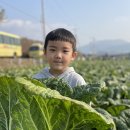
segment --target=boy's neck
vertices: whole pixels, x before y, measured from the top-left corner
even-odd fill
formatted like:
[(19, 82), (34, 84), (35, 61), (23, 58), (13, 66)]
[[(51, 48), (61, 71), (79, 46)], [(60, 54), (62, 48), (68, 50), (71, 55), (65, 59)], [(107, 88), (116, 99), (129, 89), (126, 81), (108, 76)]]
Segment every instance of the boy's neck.
[(49, 72), (55, 77), (57, 77), (66, 71), (67, 67), (65, 70), (61, 71), (56, 71), (49, 69)]

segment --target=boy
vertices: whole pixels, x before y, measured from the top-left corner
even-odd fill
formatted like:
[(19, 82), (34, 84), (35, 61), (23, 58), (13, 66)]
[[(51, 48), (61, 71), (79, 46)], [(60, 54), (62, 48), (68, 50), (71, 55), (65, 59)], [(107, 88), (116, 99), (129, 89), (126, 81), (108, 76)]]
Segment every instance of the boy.
[(44, 50), (44, 54), (46, 59), (49, 64), (50, 67), (47, 67), (42, 70), (42, 71), (32, 77), (36, 79), (54, 78), (59, 78), (66, 82), (70, 87), (73, 87), (81, 85), (85, 85), (86, 83), (82, 76), (75, 72), (74, 68), (73, 67), (69, 67), (70, 63), (75, 59), (77, 55), (76, 48), (76, 40), (73, 34), (69, 31), (63, 28), (59, 28), (55, 30), (54, 30), (49, 33), (48, 34), (45, 39)]

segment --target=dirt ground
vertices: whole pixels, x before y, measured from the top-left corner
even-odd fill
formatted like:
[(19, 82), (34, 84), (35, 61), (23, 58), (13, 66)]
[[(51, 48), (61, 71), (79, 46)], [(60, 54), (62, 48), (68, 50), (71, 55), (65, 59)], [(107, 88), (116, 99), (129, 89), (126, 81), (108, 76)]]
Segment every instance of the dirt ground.
[(29, 66), (27, 67), (32, 66), (39, 65), (43, 64), (43, 60), (42, 59), (38, 59), (24, 58), (14, 58), (16, 59), (12, 58), (0, 58), (0, 69), (4, 69), (8, 68), (6, 69), (11, 68), (18, 67), (22, 67), (26, 66), (24, 67)]

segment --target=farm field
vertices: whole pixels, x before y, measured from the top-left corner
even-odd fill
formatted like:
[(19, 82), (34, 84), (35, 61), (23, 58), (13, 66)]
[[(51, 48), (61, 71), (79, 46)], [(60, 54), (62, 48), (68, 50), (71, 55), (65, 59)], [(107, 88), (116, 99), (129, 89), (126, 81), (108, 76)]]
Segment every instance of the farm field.
[(0, 58), (0, 69), (2, 70), (3, 69), (7, 70), (8, 69), (17, 68), (21, 68), (22, 66), (22, 68), (31, 66), (35, 66), (40, 64), (40, 66), (43, 62), (43, 59), (36, 59), (38, 60), (31, 58)]
[(23, 61), (19, 60), (14, 62), (13, 61), (5, 60), (6, 63), (0, 62), (0, 112), (2, 116), (0, 116), (0, 130), (65, 130), (130, 130), (130, 58), (122, 57), (116, 57), (112, 58), (108, 58), (87, 58), (84, 60), (77, 60), (72, 64), (77, 72), (83, 76), (87, 83), (87, 86), (77, 86), (72, 89), (60, 80), (55, 79), (39, 81), (31, 78), (33, 75), (43, 68), (46, 64), (45, 62), (33, 61), (34, 60)]

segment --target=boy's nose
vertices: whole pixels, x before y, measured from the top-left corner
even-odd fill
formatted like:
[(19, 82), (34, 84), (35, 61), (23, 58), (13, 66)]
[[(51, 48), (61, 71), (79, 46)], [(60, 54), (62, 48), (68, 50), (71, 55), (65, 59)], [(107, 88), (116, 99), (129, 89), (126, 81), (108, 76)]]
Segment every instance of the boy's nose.
[(62, 57), (62, 53), (61, 52), (57, 52), (55, 56), (58, 58)]

